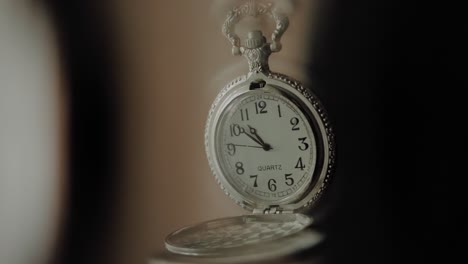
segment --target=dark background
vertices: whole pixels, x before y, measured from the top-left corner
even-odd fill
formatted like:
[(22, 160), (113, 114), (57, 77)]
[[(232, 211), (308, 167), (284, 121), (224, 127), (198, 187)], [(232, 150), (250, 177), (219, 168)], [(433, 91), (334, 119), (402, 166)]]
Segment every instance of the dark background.
[(54, 263), (108, 263), (111, 253), (107, 252), (109, 247), (111, 234), (110, 227), (113, 221), (113, 211), (117, 197), (117, 186), (120, 180), (118, 155), (119, 143), (119, 122), (121, 109), (118, 104), (120, 88), (116, 81), (113, 29), (111, 21), (111, 8), (112, 1), (74, 0), (67, 1), (49, 0), (53, 19), (55, 23), (61, 48), (62, 63), (67, 79), (66, 87), (68, 94), (69, 105), (68, 114), (69, 164), (68, 168), (69, 184), (68, 202), (63, 233), (56, 252)]
[[(323, 224), (330, 236), (323, 251), (328, 263), (418, 263), (432, 260), (443, 263), (453, 261), (463, 253), (465, 243), (457, 242), (466, 234), (464, 192), (463, 150), (466, 145), (464, 126), (466, 106), (463, 94), (468, 86), (466, 80), (466, 16), (462, 7), (446, 2), (414, 1), (322, 1), (319, 24), (308, 74), (315, 80), (317, 92), (327, 109), (336, 131), (338, 152), (336, 178), (328, 197), (334, 204), (334, 211)], [(101, 252), (108, 236), (113, 200), (116, 195), (113, 183), (118, 181), (117, 158), (119, 107), (115, 102), (119, 87), (115, 82), (112, 33), (115, 28), (109, 23), (107, 7), (109, 1), (82, 0), (78, 1), (50, 1), (59, 34), (70, 96), (69, 138), (71, 162), (69, 172), (71, 179), (66, 227), (56, 263), (96, 263), (106, 263), (105, 253)]]
[(318, 38), (318, 44), (311, 59), (314, 63), (310, 69), (310, 74), (316, 78), (322, 99), (334, 121), (337, 136), (338, 156), (338, 166), (336, 180), (339, 189), (334, 193), (337, 197), (337, 207), (327, 226), (331, 235), (328, 254), (334, 263), (419, 263), (430, 261), (447, 264), (463, 254), (462, 243), (457, 242), (466, 234), (465, 215), (467, 211), (464, 196), (464, 149), (466, 145), (465, 120), (466, 110), (463, 93), (467, 87), (466, 76), (466, 19), (459, 6), (435, 1), (326, 1)]

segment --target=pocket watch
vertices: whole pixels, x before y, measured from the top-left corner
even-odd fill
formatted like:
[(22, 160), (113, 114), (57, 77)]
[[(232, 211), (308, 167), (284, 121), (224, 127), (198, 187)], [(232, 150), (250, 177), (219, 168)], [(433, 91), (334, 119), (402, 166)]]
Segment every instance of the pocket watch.
[[(270, 255), (275, 254), (283, 254), (318, 242), (320, 236), (306, 228), (313, 223), (312, 217), (306, 214), (309, 208), (317, 202), (328, 184), (332, 175), (335, 155), (334, 135), (324, 107), (312, 91), (305, 87), (300, 82), (282, 74), (270, 71), (268, 61), (270, 55), (281, 50), (281, 37), (288, 27), (289, 23), (288, 17), (272, 4), (251, 1), (230, 10), (221, 30), (232, 45), (232, 54), (244, 56), (248, 60), (249, 72), (227, 84), (217, 96), (210, 110), (206, 126), (205, 137), (206, 152), (210, 166), (217, 181), (226, 194), (242, 207), (253, 214), (214, 220), (181, 229), (169, 235), (166, 239), (166, 248), (171, 252), (184, 255), (207, 256), (244, 256), (266, 252)], [(260, 30), (249, 31), (242, 45), (240, 38), (235, 32), (235, 26), (243, 17), (267, 15), (275, 21), (276, 26), (269, 42)]]

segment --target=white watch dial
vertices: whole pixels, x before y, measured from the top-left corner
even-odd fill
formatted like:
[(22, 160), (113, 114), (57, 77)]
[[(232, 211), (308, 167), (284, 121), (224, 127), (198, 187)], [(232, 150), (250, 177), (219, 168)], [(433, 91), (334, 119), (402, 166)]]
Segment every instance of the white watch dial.
[(258, 203), (276, 203), (280, 204), (288, 202), (309, 185), (316, 164), (317, 148), (314, 133), (307, 118), (296, 105), (280, 93), (267, 92), (262, 89), (247, 92), (232, 100), (225, 108), (221, 114), (216, 130), (215, 138), (218, 163), (225, 177), (238, 193)]

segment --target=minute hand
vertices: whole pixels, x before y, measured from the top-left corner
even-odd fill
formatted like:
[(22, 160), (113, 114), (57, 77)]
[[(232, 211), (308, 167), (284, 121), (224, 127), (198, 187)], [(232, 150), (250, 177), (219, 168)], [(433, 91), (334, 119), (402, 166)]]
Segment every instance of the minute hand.
[(264, 150), (267, 151), (273, 149), (270, 144), (264, 142), (262, 138), (258, 135), (257, 130), (249, 125), (248, 126), (250, 130), (250, 134), (251, 132), (257, 139), (260, 143)]
[(251, 134), (252, 134), (256, 137), (262, 146), (266, 144), (265, 143), (261, 137), (257, 134), (257, 130), (249, 125), (248, 126)]
[(264, 146), (264, 144), (256, 138), (251, 135), (248, 133), (244, 131), (244, 134), (247, 136), (262, 147)]

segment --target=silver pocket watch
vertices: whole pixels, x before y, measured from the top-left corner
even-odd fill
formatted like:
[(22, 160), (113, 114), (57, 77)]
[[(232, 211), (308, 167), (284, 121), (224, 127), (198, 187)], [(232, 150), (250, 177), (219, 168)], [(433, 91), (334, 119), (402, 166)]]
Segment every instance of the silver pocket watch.
[[(237, 257), (242, 256), (268, 254), (287, 254), (303, 247), (312, 245), (320, 240), (320, 236), (307, 228), (313, 221), (311, 217), (305, 214), (319, 199), (330, 180), (333, 170), (335, 154), (334, 135), (325, 110), (316, 96), (299, 82), (285, 75), (269, 71), (268, 60), (270, 55), (281, 50), (281, 37), (288, 27), (289, 21), (287, 16), (270, 3), (258, 3), (251, 1), (230, 10), (221, 30), (232, 45), (233, 55), (242, 55), (247, 59), (249, 67), (248, 74), (238, 77), (223, 88), (216, 98), (210, 110), (206, 126), (205, 139), (206, 152), (210, 166), (219, 184), (226, 194), (242, 207), (253, 214), (214, 220), (181, 229), (170, 234), (166, 239), (166, 248), (172, 253), (195, 256)], [(250, 31), (242, 45), (239, 37), (235, 32), (235, 26), (244, 17), (266, 15), (272, 18), (276, 25), (269, 44), (260, 30)]]

